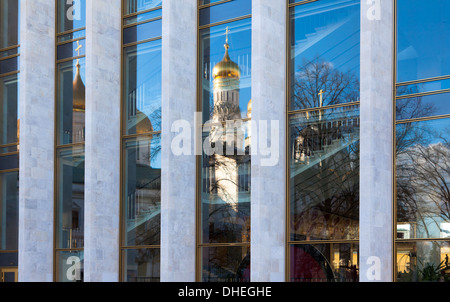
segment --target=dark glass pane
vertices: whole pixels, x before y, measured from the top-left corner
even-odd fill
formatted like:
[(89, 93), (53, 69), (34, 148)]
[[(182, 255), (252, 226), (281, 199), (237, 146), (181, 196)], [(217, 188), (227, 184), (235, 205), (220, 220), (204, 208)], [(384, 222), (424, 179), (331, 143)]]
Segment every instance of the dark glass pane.
[(161, 130), (161, 92), (162, 84), (161, 67), (162, 61), (161, 44), (161, 40), (157, 40), (126, 48), (124, 52), (124, 122), (125, 134), (142, 134)]
[(13, 155), (1, 156), (0, 157), (0, 170), (5, 170), (18, 169), (19, 167), (19, 155), (17, 154), (11, 154)]
[(251, 0), (231, 0), (231, 1), (208, 7), (201, 9), (199, 19), (200, 21), (199, 26), (202, 26), (219, 22), (221, 22), (235, 18), (244, 16), (252, 14), (252, 5)]
[(161, 183), (161, 140), (160, 135), (147, 135), (126, 140), (124, 147), (124, 190), (123, 203), (124, 239), (124, 244), (128, 246), (160, 245)]
[(21, 1), (15, 0), (1, 0), (0, 3), (0, 49), (5, 48), (19, 44), (19, 2)]
[(86, 30), (78, 30), (80, 31), (71, 32), (57, 37), (58, 42), (62, 42), (70, 40), (79, 39), (86, 37)]
[(86, 44), (86, 40), (82, 39), (75, 42), (74, 42), (63, 44), (57, 47), (57, 60), (61, 60), (74, 57), (81, 56), (85, 55)]
[(67, 31), (79, 29), (85, 27), (86, 23), (86, 0), (75, 0), (71, 1), (63, 0), (57, 0), (57, 18), (58, 22), (57, 27), (57, 32), (59, 33)]
[(155, 8), (162, 6), (162, 0), (125, 0), (124, 9), (125, 15), (139, 12)]
[(436, 94), (425, 96), (419, 96), (410, 98), (400, 99), (396, 101), (396, 117), (398, 121), (408, 119), (436, 116), (441, 115), (450, 114), (450, 93), (444, 93), (440, 94)]
[(57, 90), (57, 144), (60, 145), (75, 143), (84, 142), (85, 138), (85, 57), (78, 60), (70, 61), (58, 64), (57, 77), (58, 75)]
[[(18, 90), (18, 74), (5, 77), (0, 77), (0, 145), (4, 145), (13, 143), (17, 143), (19, 140), (19, 132), (18, 109), (19, 105)], [(7, 152), (13, 152), (14, 150), (0, 150), (0, 153)], [(17, 151), (17, 147), (15, 147), (16, 151)]]
[(19, 57), (14, 57), (12, 58), (0, 61), (0, 75), (15, 71), (17, 71), (19, 67)]
[(359, 107), (354, 105), (346, 107), (300, 113), (292, 116), (290, 120), (290, 143), (289, 148), (290, 176), (291, 240), (341, 240), (358, 239), (359, 233)]
[(208, 120), (219, 121), (242, 119), (250, 117), (251, 101), (251, 19), (246, 19), (242, 20), (201, 30), (200, 35), (201, 63), (202, 101), (203, 121), (205, 124)]
[(450, 242), (446, 241), (417, 241), (415, 242), (402, 242), (396, 244), (397, 280), (399, 282), (450, 282), (450, 268), (449, 264)]
[(202, 282), (250, 282), (250, 248), (247, 246), (240, 246), (236, 247), (205, 247), (201, 249), (202, 278)]
[(397, 55), (397, 81), (402, 82), (434, 77), (448, 75), (450, 75), (450, 39), (446, 38), (450, 35), (450, 2), (446, 0), (422, 1), (424, 0), (399, 0), (397, 3), (397, 19), (398, 25), (397, 42), (398, 46)]
[(56, 262), (57, 278), (56, 282), (83, 282), (84, 276), (84, 251), (56, 251)]
[(142, 41), (148, 39), (157, 38), (162, 36), (162, 19), (152, 21), (130, 27), (124, 28), (123, 33), (123, 44), (127, 44), (135, 42)]
[(126, 249), (122, 251), (122, 261), (124, 265), (123, 274), (123, 282), (160, 282), (160, 249)]
[(56, 237), (56, 248), (82, 248), (84, 245), (84, 179), (85, 171), (84, 164), (85, 162), (84, 147), (71, 147), (64, 149), (57, 150), (56, 193), (56, 223), (55, 227)]
[(401, 124), (396, 128), (397, 144), (396, 156), (397, 164), (396, 181), (397, 189), (397, 238), (403, 239), (422, 238), (450, 238), (450, 195), (448, 194), (450, 165), (450, 119), (443, 119)]
[[(19, 223), (18, 219), (19, 213), (19, 172), (0, 173), (0, 251), (11, 250), (18, 250), (18, 231)], [(0, 260), (0, 268), (3, 266), (10, 266), (9, 264), (3, 265)], [(2, 253), (0, 253), (0, 259), (2, 258)]]
[(359, 101), (360, 48), (360, 1), (353, 0), (349, 1), (322, 0), (290, 8), (290, 65), (290, 110), (298, 110)]
[(233, 1), (231, 0), (200, 0), (200, 5), (204, 5), (213, 4), (218, 2), (227, 1)]
[(329, 243), (331, 244), (309, 245), (290, 245), (290, 282), (357, 282), (359, 279), (359, 267), (358, 244), (350, 243)]

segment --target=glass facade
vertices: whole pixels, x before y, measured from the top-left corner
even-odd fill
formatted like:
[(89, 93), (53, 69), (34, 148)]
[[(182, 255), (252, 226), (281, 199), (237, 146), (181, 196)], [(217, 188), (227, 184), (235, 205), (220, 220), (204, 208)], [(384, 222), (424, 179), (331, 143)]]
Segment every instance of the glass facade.
[(290, 282), (353, 282), (359, 280), (358, 243), (359, 235), (359, 112), (360, 18), (360, 1), (322, 0), (310, 3), (291, 3), (289, 10), (289, 99), (288, 172), (289, 176), (288, 215), (289, 236), (288, 243), (288, 273)]
[(399, 282), (450, 281), (450, 269), (448, 262), (450, 235), (450, 214), (448, 189), (449, 184), (450, 128), (450, 113), (447, 98), (449, 91), (450, 67), (450, 42), (442, 38), (450, 33), (450, 6), (448, 1), (438, 0), (426, 2), (398, 0), (397, 4), (396, 29), (397, 33), (396, 66), (396, 177), (396, 275)]
[(19, 58), (20, 54), (19, 39), (19, 1), (13, 0), (0, 0), (0, 282), (17, 282), (18, 270), (19, 203), (19, 128), (20, 122), (19, 109)]
[(122, 87), (122, 181), (121, 240), (121, 268), (120, 281), (125, 282), (160, 282), (160, 237), (161, 215), (161, 100), (162, 78), (161, 72), (162, 64), (162, 1), (143, 1), (129, 0), (124, 2), (123, 30)]
[(199, 73), (200, 90), (199, 111), (202, 115), (202, 155), (198, 162), (199, 178), (197, 184), (199, 192), (198, 234), (198, 280), (205, 282), (250, 282), (250, 225), (251, 167), (250, 144), (251, 130), (250, 126), (251, 112), (251, 0), (237, 0), (232, 2), (202, 3), (199, 8), (199, 37), (200, 41), (199, 58)]
[(85, 0), (68, 1), (62, 0), (56, 0), (57, 9), (56, 44), (56, 112), (55, 131), (56, 141), (55, 196), (55, 227), (54, 231), (55, 241), (55, 281), (62, 282), (83, 282), (84, 242), (84, 204), (85, 124), (85, 52), (86, 46), (85, 42), (86, 4)]

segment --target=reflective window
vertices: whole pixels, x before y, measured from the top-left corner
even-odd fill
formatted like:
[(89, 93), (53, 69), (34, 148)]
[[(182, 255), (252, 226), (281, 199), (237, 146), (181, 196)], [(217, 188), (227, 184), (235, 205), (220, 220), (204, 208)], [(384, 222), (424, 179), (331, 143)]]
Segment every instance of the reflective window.
[[(6, 172), (4, 173), (0, 173), (0, 242), (0, 264), (3, 253), (2, 255), (1, 251), (12, 251), (18, 249), (18, 218), (19, 206), (18, 202), (19, 186), (19, 172)], [(9, 264), (4, 266), (10, 266)], [(2, 267), (1, 263), (0, 267)]]
[(445, 0), (421, 1), (423, 0), (397, 0), (397, 82), (403, 82), (442, 76), (450, 76), (450, 40), (447, 38), (450, 34), (450, 2)]
[(440, 119), (427, 121), (397, 124), (397, 235), (397, 239), (430, 238), (450, 238), (450, 198), (448, 194), (450, 163), (450, 119)]
[(450, 32), (450, 10), (449, 1), (437, 0), (426, 2), (400, 0), (396, 2), (397, 19), (397, 78), (395, 103), (396, 107), (396, 151), (395, 155), (396, 171), (396, 194), (395, 199), (397, 280), (401, 282), (409, 282), (450, 281), (449, 275), (448, 258), (449, 249), (447, 240), (450, 236), (450, 215), (448, 187), (450, 166), (448, 161), (450, 154), (450, 109), (449, 105), (450, 85), (450, 42), (445, 38)]
[[(203, 124), (203, 154), (199, 160), (200, 178), (198, 182), (199, 198), (199, 251), (202, 261), (200, 268), (200, 281), (232, 281), (237, 282), (250, 281), (249, 267), (250, 263), (250, 224), (251, 168), (250, 145), (251, 129), (250, 125), (251, 113), (251, 17), (246, 17), (251, 11), (251, 1), (239, 1), (235, 0), (200, 8), (200, 25), (208, 25), (200, 30), (200, 54), (201, 108)], [(242, 16), (242, 20), (209, 25), (210, 23), (228, 19), (231, 15)]]
[(122, 139), (122, 159), (121, 244), (121, 269), (120, 278), (122, 282), (160, 282), (160, 242), (161, 220), (161, 130), (162, 50), (162, 1), (146, 0), (125, 0), (125, 15), (123, 19), (123, 52)]
[(56, 232), (56, 248), (61, 249), (70, 249), (83, 248), (84, 244), (84, 167), (85, 158), (83, 146), (78, 146), (59, 149), (56, 154), (57, 166), (56, 191), (56, 224), (55, 228)]
[(9, 47), (14, 46), (19, 44), (19, 25), (18, 21), (19, 11), (19, 1), (15, 0), (0, 0), (0, 49)]
[(397, 282), (450, 282), (450, 268), (449, 264), (450, 246), (450, 241), (414, 241), (412, 242), (407, 242), (397, 243), (396, 250), (397, 261), (396, 265), (397, 269)]
[(85, 138), (86, 80), (85, 76), (86, 32), (86, 0), (67, 1), (63, 0), (57, 0), (56, 77), (56, 92), (55, 107), (56, 131), (55, 208), (55, 225), (54, 229), (55, 243), (55, 282), (83, 282), (84, 242), (84, 188), (85, 166)]
[[(321, 0), (309, 3), (300, 2), (290, 7), (290, 57), (289, 74), (290, 90), (288, 119), (289, 123), (288, 169), (289, 173), (288, 223), (289, 227), (289, 280), (293, 282), (329, 282), (342, 281), (351, 282), (358, 281), (359, 199), (359, 162), (360, 120), (359, 116), (360, 14), (360, 1)], [(323, 241), (323, 244), (312, 244), (311, 241)], [(327, 241), (335, 242), (328, 245)]]
[[(3, 153), (18, 152), (19, 132), (19, 128), (18, 109), (19, 105), (18, 74), (14, 74), (9, 76), (0, 77), (0, 128), (0, 154)], [(4, 169), (1, 166), (0, 169)]]

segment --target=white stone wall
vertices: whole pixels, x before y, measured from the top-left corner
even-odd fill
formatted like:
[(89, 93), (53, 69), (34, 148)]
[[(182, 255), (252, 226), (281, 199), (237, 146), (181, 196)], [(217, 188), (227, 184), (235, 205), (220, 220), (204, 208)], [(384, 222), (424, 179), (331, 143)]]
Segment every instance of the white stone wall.
[[(286, 131), (285, 127), (286, 115), (286, 18), (287, 4), (286, 0), (253, 0), (252, 6), (252, 128), (255, 124), (258, 129), (252, 129), (252, 149), (257, 149), (251, 160), (252, 165), (251, 172), (251, 282), (280, 282), (285, 280), (286, 204), (286, 164), (285, 149)], [(276, 147), (271, 155), (274, 161), (267, 161), (268, 157), (263, 155), (259, 147), (260, 131), (264, 130), (258, 126), (260, 121), (267, 122), (269, 131), (269, 142), (260, 142), (264, 145), (271, 146), (273, 143)], [(278, 140), (270, 135), (271, 121), (278, 121)]]
[(388, 282), (393, 280), (393, 139), (393, 29), (393, 0), (383, 0), (379, 1), (361, 1), (361, 109), (360, 180), (360, 281), (383, 281)]
[(86, 0), (86, 106), (85, 179), (85, 223), (84, 274), (86, 282), (107, 282), (119, 280), (119, 242), (120, 200), (120, 157), (121, 143), (120, 139), (121, 77), (121, 0)]
[(162, 149), (161, 153), (162, 167), (161, 210), (161, 281), (179, 281), (190, 282), (195, 281), (196, 261), (196, 161), (194, 154), (194, 143), (192, 142), (189, 154), (177, 156), (171, 150), (172, 141), (179, 134), (171, 131), (173, 123), (180, 120), (185, 120), (192, 128), (192, 136), (194, 132), (194, 114), (197, 110), (197, 8), (198, 0), (172, 1), (164, 1), (163, 16), (162, 65)]
[(20, 88), (19, 112), (20, 120), (19, 213), (19, 281), (28, 282), (53, 282), (53, 225), (54, 187), (53, 183), (54, 159), (54, 125), (55, 81), (54, 77), (55, 69), (55, 1), (41, 0), (20, 0), (21, 11), (20, 16)]

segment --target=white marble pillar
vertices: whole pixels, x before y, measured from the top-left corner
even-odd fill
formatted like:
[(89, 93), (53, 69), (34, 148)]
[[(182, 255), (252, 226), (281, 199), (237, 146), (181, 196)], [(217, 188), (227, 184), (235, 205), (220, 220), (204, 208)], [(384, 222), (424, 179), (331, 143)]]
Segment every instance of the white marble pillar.
[[(251, 282), (280, 282), (285, 281), (286, 208), (286, 148), (285, 144), (286, 126), (286, 47), (287, 1), (259, 0), (253, 0), (252, 7), (252, 132), (251, 203)], [(260, 122), (267, 123), (268, 129), (268, 142), (263, 140), (262, 131), (267, 131), (261, 127)], [(272, 126), (279, 128), (272, 137), (271, 130)], [(266, 151), (261, 146), (273, 146)]]
[(380, 0), (376, 1), (361, 1), (361, 127), (360, 166), (360, 280), (364, 282), (384, 281), (388, 282), (393, 280), (393, 113), (393, 30), (393, 0)]
[(54, 138), (55, 66), (55, 1), (41, 0), (20, 0), (20, 54), (20, 104), (19, 108), (20, 126), (19, 205), (19, 282), (53, 282), (53, 252), (54, 188), (53, 177), (54, 165)]
[(121, 88), (121, 0), (87, 0), (86, 7), (86, 103), (85, 182), (85, 214), (84, 281), (89, 282), (114, 282), (119, 280), (119, 244), (120, 192), (120, 146)]
[[(166, 282), (191, 282), (195, 281), (196, 247), (196, 160), (194, 154), (194, 114), (197, 110), (197, 20), (198, 0), (193, 0), (175, 1), (164, 1), (163, 5), (162, 62), (162, 148), (161, 156), (162, 164), (161, 212), (161, 281)], [(192, 135), (186, 142), (187, 152), (180, 154), (171, 148), (172, 143), (182, 129), (177, 127), (173, 128), (181, 120), (185, 121), (177, 125), (190, 126), (190, 132), (188, 128), (184, 129)]]

